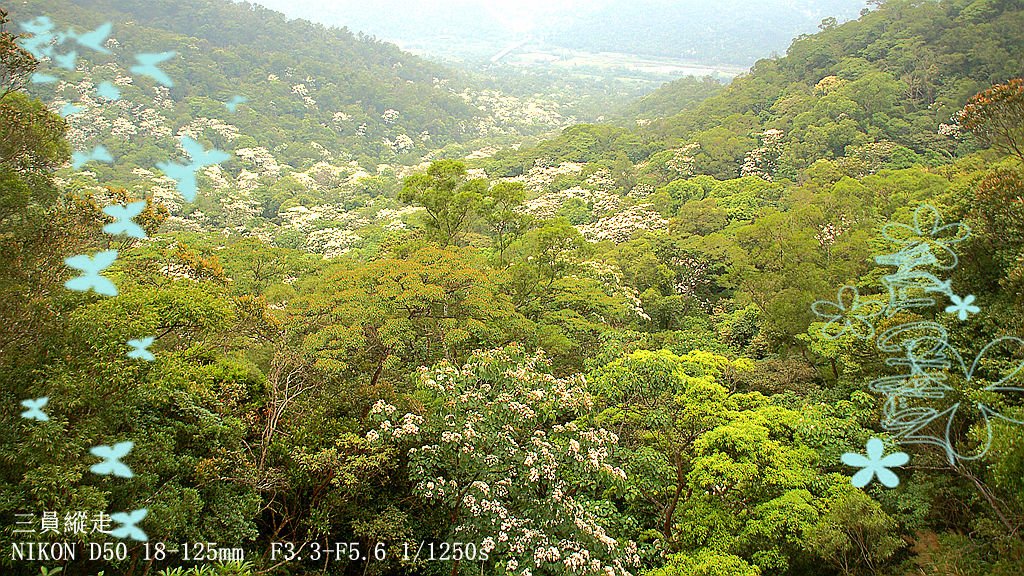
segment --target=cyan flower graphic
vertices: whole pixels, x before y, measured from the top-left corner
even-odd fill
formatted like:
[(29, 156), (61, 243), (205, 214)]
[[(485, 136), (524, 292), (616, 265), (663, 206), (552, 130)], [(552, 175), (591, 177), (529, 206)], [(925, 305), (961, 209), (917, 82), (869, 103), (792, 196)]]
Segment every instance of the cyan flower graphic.
[(975, 314), (980, 312), (980, 307), (973, 305), (975, 295), (968, 295), (962, 298), (954, 294), (949, 297), (953, 303), (945, 308), (945, 312), (950, 313), (957, 313), (959, 320), (963, 321), (967, 320), (969, 314)]
[(910, 245), (923, 243), (931, 247), (937, 247), (941, 253), (936, 252), (936, 257), (945, 256), (944, 261), (933, 263), (938, 269), (951, 270), (958, 266), (958, 257), (952, 248), (953, 245), (970, 238), (970, 228), (962, 223), (943, 224), (942, 216), (936, 208), (930, 205), (924, 204), (915, 209), (913, 226), (900, 223), (889, 223), (884, 226), (882, 232), (884, 237), (891, 242), (900, 245)]
[(817, 301), (812, 304), (812, 311), (819, 317), (827, 321), (821, 330), (824, 336), (831, 339), (837, 339), (848, 332), (860, 339), (869, 339), (874, 336), (875, 330), (872, 319), (883, 311), (884, 304), (877, 301), (865, 301), (861, 300), (858, 289), (853, 286), (843, 286), (837, 294), (837, 301)]
[(899, 485), (899, 477), (888, 468), (903, 466), (909, 462), (909, 457), (906, 453), (898, 452), (883, 456), (885, 452), (884, 444), (880, 438), (871, 438), (866, 445), (867, 457), (854, 453), (844, 453), (841, 457), (843, 463), (850, 467), (861, 468), (851, 479), (852, 484), (858, 488), (863, 488), (876, 477), (886, 487), (893, 488)]

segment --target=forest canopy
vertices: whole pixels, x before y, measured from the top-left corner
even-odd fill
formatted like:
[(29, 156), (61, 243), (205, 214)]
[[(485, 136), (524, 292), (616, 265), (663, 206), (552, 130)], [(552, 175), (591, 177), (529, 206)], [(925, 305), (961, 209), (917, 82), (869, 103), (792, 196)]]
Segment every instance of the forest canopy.
[[(1024, 570), (1024, 198), (1024, 8), (1009, 0), (878, 1), (856, 21), (828, 24), (724, 87), (693, 81), (673, 83), (618, 114), (616, 124), (575, 124), (532, 143), (494, 111), (512, 102), (487, 92), (495, 108), (472, 105), (473, 80), (379, 42), (242, 3), (86, 0), (0, 10), (0, 422), (0, 541), (4, 574), (143, 575), (355, 574), (741, 576), (1015, 575)], [(81, 558), (25, 561), (19, 542), (76, 543)], [(78, 62), (68, 70), (56, 61), (106, 18), (116, 22), (104, 52), (76, 44)], [(137, 71), (139, 54), (165, 53), (170, 86)], [(56, 23), (52, 47), (24, 43), (41, 26), (43, 10)], [(112, 546), (107, 558), (82, 560), (91, 543)], [(181, 191), (189, 168), (197, 188), (193, 199)]]

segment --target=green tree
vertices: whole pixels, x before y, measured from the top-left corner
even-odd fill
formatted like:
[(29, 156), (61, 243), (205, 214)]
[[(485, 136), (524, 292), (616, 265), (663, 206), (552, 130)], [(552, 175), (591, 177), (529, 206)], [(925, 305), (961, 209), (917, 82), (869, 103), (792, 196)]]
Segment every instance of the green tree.
[(498, 266), (505, 267), (505, 253), (509, 246), (525, 229), (529, 221), (529, 216), (523, 213), (520, 209), (525, 197), (525, 186), (519, 182), (500, 182), (489, 189), (483, 199), (480, 209), (482, 217), (494, 239), (493, 244), (498, 252)]
[[(464, 163), (452, 160), (442, 160), (433, 162), (424, 174), (416, 174), (406, 178), (399, 196), (401, 200), (424, 206), (426, 217), (424, 223), (429, 239), (437, 242), (443, 247), (451, 244), (460, 245), (464, 237), (483, 202), (488, 186), (486, 179), (469, 179)], [(509, 196), (513, 192), (508, 190)]]
[(844, 576), (854, 576), (862, 574), (879, 574), (887, 561), (905, 545), (896, 532), (896, 523), (869, 497), (861, 491), (849, 490), (834, 499), (809, 534), (807, 542), (808, 548), (837, 567)]
[(959, 126), (974, 135), (983, 146), (993, 147), (1014, 155), (1024, 161), (1024, 78), (1014, 78), (1005, 83), (995, 85), (973, 97), (957, 115)]

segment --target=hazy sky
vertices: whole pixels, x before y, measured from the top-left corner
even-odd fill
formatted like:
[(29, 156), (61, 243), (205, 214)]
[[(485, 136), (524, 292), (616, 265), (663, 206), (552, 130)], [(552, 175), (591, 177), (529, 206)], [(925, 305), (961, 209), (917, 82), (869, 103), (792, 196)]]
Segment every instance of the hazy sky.
[(555, 18), (566, 18), (582, 12), (593, 12), (612, 4), (615, 0), (385, 0), (363, 2), (348, 0), (251, 0), (257, 3), (289, 15), (300, 15), (304, 18), (341, 24), (352, 22), (348, 26), (358, 31), (380, 33), (393, 28), (394, 21), (404, 17), (411, 27), (415, 25), (418, 17), (428, 14), (432, 16), (451, 17), (455, 22), (467, 18), (485, 17), (489, 24), (496, 24), (510, 34), (528, 33), (539, 25)]

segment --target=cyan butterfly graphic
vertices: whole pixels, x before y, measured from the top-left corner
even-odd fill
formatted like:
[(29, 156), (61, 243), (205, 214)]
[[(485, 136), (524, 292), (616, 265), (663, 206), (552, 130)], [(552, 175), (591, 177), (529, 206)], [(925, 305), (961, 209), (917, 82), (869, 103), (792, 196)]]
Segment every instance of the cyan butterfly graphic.
[(76, 114), (85, 110), (85, 108), (76, 105), (72, 103), (67, 103), (59, 110), (59, 115), (64, 118), (66, 118), (72, 115)]
[(176, 54), (175, 50), (159, 53), (141, 53), (136, 55), (135, 59), (140, 64), (133, 66), (129, 69), (132, 73), (150, 77), (165, 87), (173, 87), (174, 83), (170, 77), (155, 65), (173, 58)]
[(38, 72), (32, 74), (30, 78), (30, 82), (34, 83), (43, 84), (53, 83), (57, 82), (59, 78), (55, 76)]
[(121, 524), (121, 526), (109, 532), (111, 536), (122, 539), (129, 538), (139, 541), (147, 541), (148, 537), (145, 532), (135, 525), (141, 522), (146, 516), (149, 510), (144, 508), (127, 513), (117, 513), (111, 514), (111, 519)]
[(248, 101), (248, 99), (244, 97), (239, 95), (235, 95), (225, 103), (225, 106), (229, 112), (234, 113), (236, 110), (238, 105), (244, 103)]
[(80, 276), (65, 282), (65, 287), (71, 290), (85, 292), (92, 290), (99, 294), (107, 296), (116, 296), (118, 291), (115, 285), (109, 279), (99, 274), (114, 263), (118, 253), (115, 249), (97, 253), (93, 256), (81, 255), (65, 258), (66, 265), (82, 272)]
[(147, 349), (155, 341), (155, 337), (152, 336), (139, 339), (134, 339), (127, 342), (128, 345), (133, 347), (133, 349), (127, 353), (127, 357), (134, 359), (140, 359), (148, 361), (152, 361), (155, 360), (155, 356)]
[(70, 28), (64, 33), (59, 33), (57, 36), (59, 41), (63, 42), (68, 39), (75, 41), (79, 45), (103, 53), (109, 54), (110, 50), (103, 46), (112, 31), (112, 23), (108, 22), (101, 25), (94, 30), (81, 34), (77, 34)]
[(54, 23), (48, 16), (41, 16), (29, 21), (19, 23), (20, 28), (32, 36), (20, 38), (18, 42), (24, 49), (32, 54), (35, 58), (40, 60), (49, 57), (53, 54), (53, 48), (52, 44), (57, 36), (53, 33)]
[(106, 233), (112, 235), (125, 235), (130, 237), (142, 239), (147, 237), (145, 230), (131, 219), (142, 213), (145, 208), (147, 203), (144, 201), (133, 202), (126, 205), (112, 205), (104, 207), (102, 211), (107, 215), (116, 219), (116, 221), (105, 225), (102, 230)]
[(21, 405), (29, 409), (21, 413), (21, 417), (39, 421), (48, 421), (50, 417), (41, 410), (48, 404), (48, 397), (35, 398), (37, 399), (28, 399), (21, 401)]
[(88, 163), (92, 161), (107, 163), (113, 163), (113, 158), (107, 149), (104, 146), (100, 145), (88, 152), (73, 152), (72, 157), (72, 166), (75, 170), (80, 169)]
[(103, 81), (96, 86), (96, 92), (99, 97), (108, 100), (115, 101), (120, 99), (121, 95), (120, 90), (115, 85), (108, 81)]
[(201, 144), (189, 137), (185, 136), (180, 138), (181, 144), (187, 154), (191, 159), (191, 163), (187, 165), (180, 164), (173, 162), (160, 162), (156, 166), (171, 178), (177, 181), (177, 188), (185, 200), (190, 202), (194, 201), (197, 193), (196, 172), (202, 168), (218, 164), (227, 160), (231, 157), (228, 153), (215, 149), (205, 150)]
[(133, 474), (130, 468), (119, 460), (127, 455), (133, 449), (134, 443), (130, 441), (124, 441), (116, 444), (112, 446), (104, 445), (97, 446), (90, 449), (90, 453), (104, 460), (102, 462), (95, 464), (90, 467), (90, 471), (99, 475), (111, 475), (126, 478), (132, 478)]
[(73, 72), (76, 68), (77, 52), (73, 50), (65, 54), (56, 54), (53, 56), (53, 60), (56, 66)]

